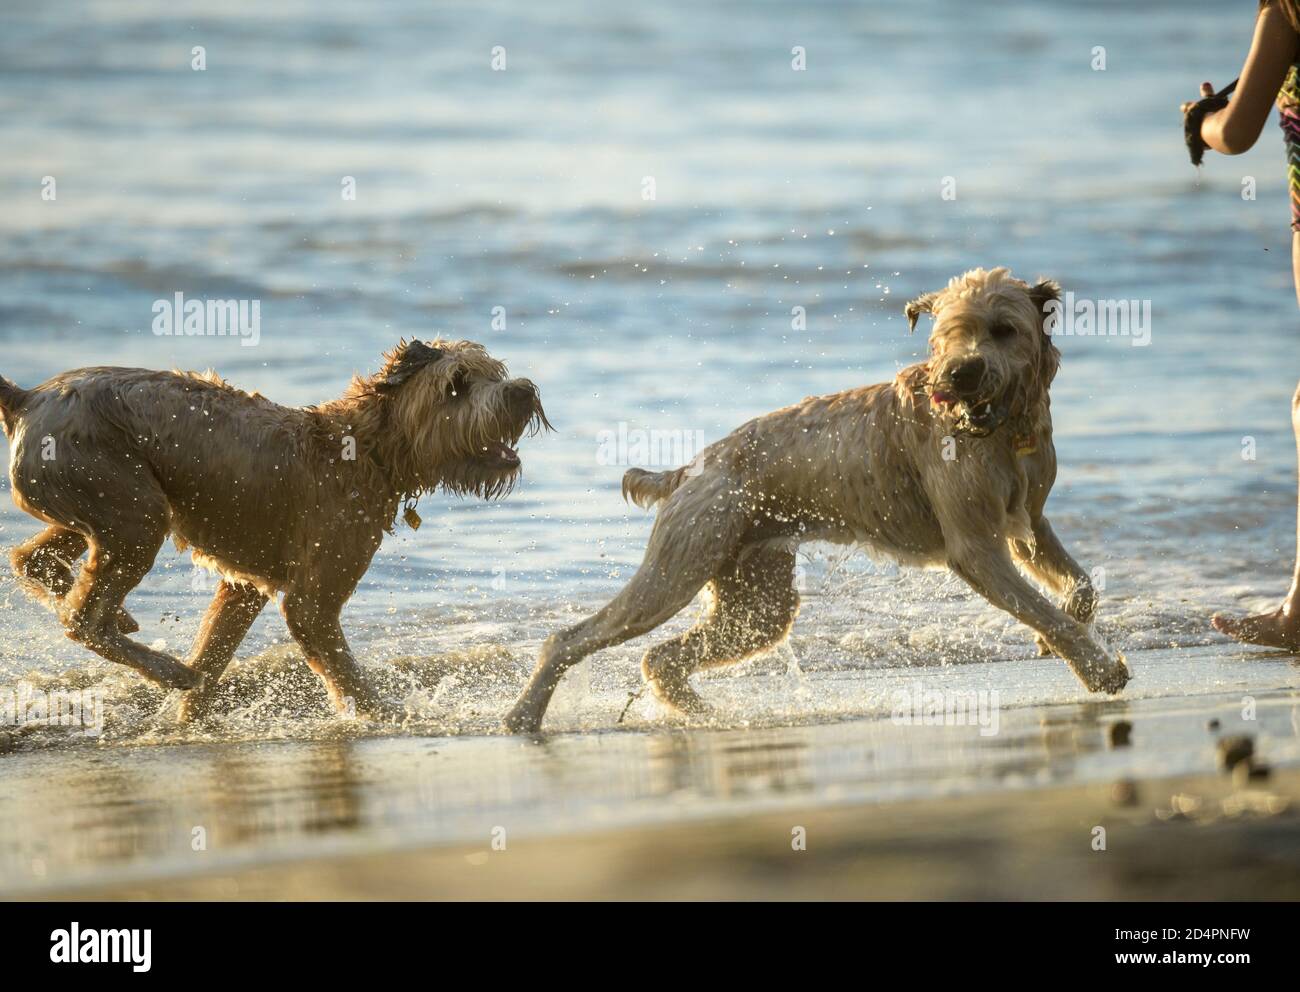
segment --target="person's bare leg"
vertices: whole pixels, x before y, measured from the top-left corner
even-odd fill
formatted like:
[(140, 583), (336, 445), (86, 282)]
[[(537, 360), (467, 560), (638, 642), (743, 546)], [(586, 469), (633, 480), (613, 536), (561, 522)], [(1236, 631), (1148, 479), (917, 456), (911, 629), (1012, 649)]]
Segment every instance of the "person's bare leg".
[[(1212, 619), (1213, 628), (1242, 642), (1300, 652), (1300, 500), (1298, 500), (1297, 515), (1297, 559), (1290, 588), (1282, 604), (1275, 610), (1260, 614), (1237, 618), (1216, 614)], [(1292, 400), (1292, 423), (1296, 434), (1298, 458), (1300, 456), (1300, 385)], [(1293, 252), (1293, 256), (1300, 262), (1300, 253)]]

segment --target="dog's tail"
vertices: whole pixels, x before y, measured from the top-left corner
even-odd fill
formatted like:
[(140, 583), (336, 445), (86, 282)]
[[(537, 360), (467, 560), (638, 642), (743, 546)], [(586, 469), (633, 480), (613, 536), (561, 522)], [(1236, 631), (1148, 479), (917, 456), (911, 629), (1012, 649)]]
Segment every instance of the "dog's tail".
[(659, 502), (668, 498), (682, 483), (686, 477), (689, 466), (685, 466), (673, 470), (662, 472), (651, 472), (638, 468), (629, 469), (624, 475), (622, 483), (622, 497), (645, 509), (651, 509)]
[(11, 435), (14, 424), (30, 392), (20, 387), (3, 376), (0, 376), (0, 420), (3, 424), (6, 435)]

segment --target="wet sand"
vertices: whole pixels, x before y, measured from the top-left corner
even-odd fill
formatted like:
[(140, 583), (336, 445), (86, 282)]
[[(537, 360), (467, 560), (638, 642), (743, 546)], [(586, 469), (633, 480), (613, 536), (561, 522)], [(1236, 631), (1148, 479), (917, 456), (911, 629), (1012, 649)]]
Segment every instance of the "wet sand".
[[(614, 721), (626, 695), (593, 693), (577, 681), (558, 702), (555, 733), (533, 739), (491, 733), (513, 686), (477, 717), (481, 730), (406, 727), (400, 732), (331, 720), (293, 722), (291, 739), (270, 739), (274, 723), (250, 740), (167, 736), (37, 747), (35, 738), (0, 755), (0, 898), (390, 898), (871, 898), (1292, 899), (1300, 897), (1300, 694), (1294, 658), (1211, 645), (1131, 655), (1137, 676), (1124, 696), (1101, 700), (1078, 691), (1058, 662), (975, 664), (941, 670), (737, 675), (703, 681), (701, 689), (723, 714), (718, 726), (674, 724), (639, 703), (621, 728)], [(1000, 705), (985, 724), (906, 722), (890, 709), (899, 689), (915, 685), (958, 692), (1003, 685)], [(1221, 741), (1245, 735), (1268, 774), (1241, 782), (1221, 768)], [(794, 849), (799, 827), (807, 849)]]
[[(508, 844), (504, 852), (483, 844), (319, 858), (183, 878), (52, 891), (50, 898), (171, 900), (532, 899), (920, 900), (1059, 899), (1098, 900), (1286, 900), (1300, 898), (1300, 773), (1290, 769), (1250, 788), (1234, 788), (1229, 776), (1204, 775), (1143, 781), (1133, 794), (1107, 786), (1056, 788), (1024, 793), (840, 807), (705, 820), (691, 824), (573, 834)], [(793, 849), (792, 830), (805, 830), (806, 849)], [(1106, 849), (1094, 850), (1095, 829), (1106, 828)]]

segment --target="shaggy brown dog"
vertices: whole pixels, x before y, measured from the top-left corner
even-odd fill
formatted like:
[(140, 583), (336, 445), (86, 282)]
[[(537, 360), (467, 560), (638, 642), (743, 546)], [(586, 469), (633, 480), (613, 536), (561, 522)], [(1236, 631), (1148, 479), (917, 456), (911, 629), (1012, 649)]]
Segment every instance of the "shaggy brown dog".
[[(1090, 691), (1118, 691), (1129, 680), (1126, 665), (1096, 638), (1089, 624), (1097, 599), (1088, 576), (1061, 546), (1042, 510), (1057, 473), (1047, 392), (1060, 358), (1044, 327), (1044, 307), (1060, 293), (1051, 281), (1029, 286), (1002, 269), (971, 271), (906, 306), (911, 326), (922, 312), (935, 315), (930, 360), (901, 371), (893, 382), (815, 398), (751, 421), (707, 449), (690, 466), (656, 474), (632, 468), (624, 477), (624, 494), (643, 507), (662, 502), (642, 565), (621, 593), (595, 615), (546, 640), (530, 682), (504, 722), (512, 732), (537, 730), (561, 673), (592, 652), (647, 633), (683, 609), (706, 584), (713, 602), (702, 621), (679, 638), (652, 647), (643, 658), (643, 673), (658, 698), (678, 710), (701, 708), (687, 677), (699, 669), (729, 664), (782, 641), (794, 622), (799, 602), (794, 585), (795, 549), (803, 541), (859, 542), (912, 565), (950, 567), (987, 600), (1038, 631), (1040, 647), (1060, 654)], [(1019, 573), (1015, 559), (1063, 599), (1058, 609)]]
[[(355, 377), (342, 398), (313, 408), (287, 408), (231, 387), (214, 374), (89, 367), (67, 372), (29, 391), (0, 378), (0, 414), (11, 445), (11, 479), (15, 504), (50, 526), (12, 552), (13, 567), (26, 586), (52, 605), (71, 637), (111, 661), (127, 665), (164, 686), (193, 689), (182, 701), (182, 720), (201, 714), (237, 647), (269, 597), (280, 593), (288, 628), (339, 709), (374, 715), (381, 707), (346, 643), (338, 617), (402, 505), (435, 488), (492, 499), (509, 491), (522, 466), (513, 446), (525, 431), (549, 426), (533, 383), (506, 377), (506, 368), (473, 341), (400, 342), (373, 377)], [(144, 578), (168, 534), (222, 578), (186, 664), (126, 637), (139, 628), (121, 606), (126, 595)], [(71, 565), (89, 548), (89, 558), (76, 576)]]

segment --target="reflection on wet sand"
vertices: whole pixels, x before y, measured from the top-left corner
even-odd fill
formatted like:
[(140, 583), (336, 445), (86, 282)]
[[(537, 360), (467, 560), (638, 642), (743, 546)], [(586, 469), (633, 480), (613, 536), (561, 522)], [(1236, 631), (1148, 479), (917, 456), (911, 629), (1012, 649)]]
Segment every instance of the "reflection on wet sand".
[(1240, 693), (1192, 698), (1112, 701), (1003, 710), (998, 734), (983, 737), (975, 726), (903, 726), (888, 717), (782, 727), (605, 732), (526, 738), (495, 736), (442, 737), (338, 735), (337, 739), (177, 746), (64, 748), (0, 757), (0, 885), (10, 895), (136, 877), (184, 877), (226, 872), (236, 866), (378, 851), (414, 845), (482, 845), (538, 837), (852, 803), (874, 803), (1085, 782), (1108, 783), (1160, 774), (1213, 771), (1216, 733), (1249, 732), (1274, 766), (1300, 763), (1295, 690), (1275, 689), (1254, 692), (1255, 721), (1242, 722)]

